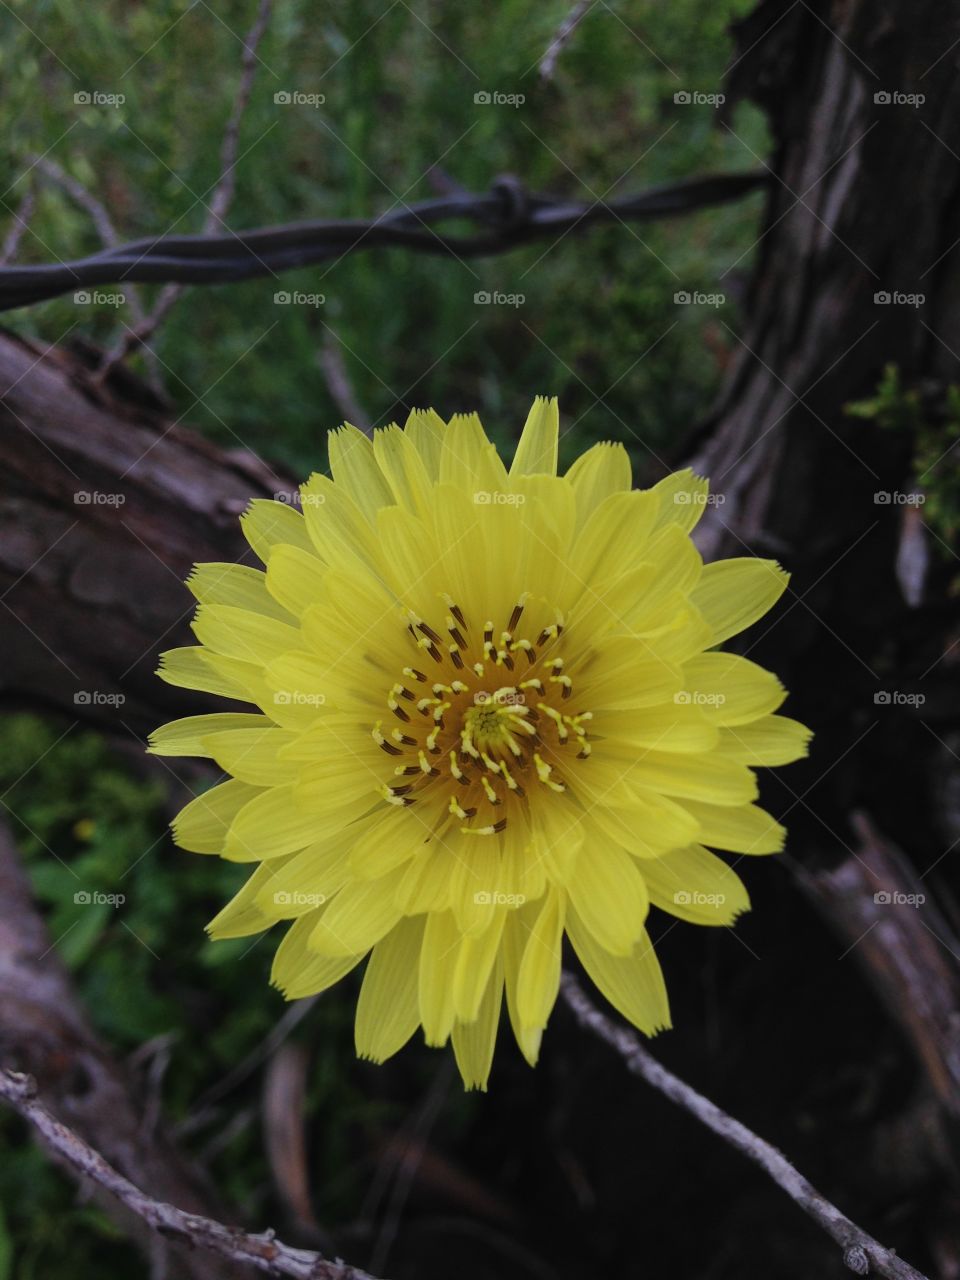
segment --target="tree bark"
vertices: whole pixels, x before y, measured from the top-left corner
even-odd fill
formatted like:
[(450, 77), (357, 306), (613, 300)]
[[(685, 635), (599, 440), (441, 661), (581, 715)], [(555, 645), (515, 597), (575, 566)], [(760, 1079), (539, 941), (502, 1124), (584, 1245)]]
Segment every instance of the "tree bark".
[(191, 641), (187, 624), (192, 602), (182, 583), (195, 561), (253, 561), (236, 519), (252, 498), (292, 489), (251, 454), (219, 449), (159, 415), (145, 388), (125, 373), (103, 386), (94, 385), (81, 353), (40, 347), (0, 331), (0, 627), (0, 646), (4, 654), (0, 683), (4, 699), (44, 706), (118, 730), (118, 720), (143, 733), (164, 719), (209, 705), (208, 699), (170, 688), (154, 677), (158, 651)]

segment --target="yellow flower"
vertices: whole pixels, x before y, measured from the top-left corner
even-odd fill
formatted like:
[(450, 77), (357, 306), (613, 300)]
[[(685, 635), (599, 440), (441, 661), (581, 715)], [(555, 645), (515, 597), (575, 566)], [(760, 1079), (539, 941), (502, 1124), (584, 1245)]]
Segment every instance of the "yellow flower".
[(775, 712), (786, 695), (777, 678), (748, 660), (713, 648), (760, 618), (782, 594), (788, 577), (771, 560), (733, 559), (705, 566), (689, 535), (707, 500), (707, 483), (686, 470), (636, 492), (624, 447), (599, 443), (557, 478), (557, 401), (537, 398), (508, 472), (474, 414), (444, 422), (431, 410), (367, 437), (349, 425), (329, 435), (330, 478), (317, 473), (302, 487), (299, 506), (256, 500), (242, 518), (246, 539), (267, 570), (227, 564), (199, 564), (187, 584), (200, 602), (193, 628), (200, 646), (166, 652), (159, 673), (166, 681), (244, 702), (249, 711), (189, 717), (162, 727), (150, 739), (156, 754), (209, 756), (230, 778), (188, 803), (174, 823), (175, 839), (185, 849), (261, 865), (208, 928), (214, 938), (244, 936), (292, 920), (276, 955), (272, 979), (292, 999), (333, 985), (370, 953), (356, 1012), (357, 1053), (379, 1061), (397, 1052), (421, 1024), (431, 1046), (451, 1042), (466, 1085), (486, 1087), (504, 992), (516, 1041), (532, 1065), (558, 991), (564, 932), (596, 986), (623, 1015), (647, 1034), (670, 1025), (664, 982), (644, 925), (650, 904), (697, 924), (728, 924), (750, 904), (735, 872), (704, 845), (744, 855), (780, 850), (784, 829), (758, 806), (753, 765), (781, 765), (805, 754), (808, 730)]

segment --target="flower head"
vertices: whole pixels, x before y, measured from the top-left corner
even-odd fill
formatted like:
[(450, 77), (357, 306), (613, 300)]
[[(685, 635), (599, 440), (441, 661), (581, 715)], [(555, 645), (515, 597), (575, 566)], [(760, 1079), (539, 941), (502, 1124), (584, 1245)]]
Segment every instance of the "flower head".
[(714, 649), (766, 613), (785, 588), (787, 577), (773, 561), (737, 558), (705, 566), (689, 535), (707, 500), (707, 483), (686, 470), (637, 492), (623, 446), (598, 444), (557, 477), (557, 401), (540, 398), (531, 410), (509, 472), (474, 414), (444, 422), (430, 410), (367, 437), (349, 425), (330, 434), (330, 471), (304, 484), (298, 506), (256, 500), (242, 518), (247, 540), (266, 570), (228, 564), (198, 564), (187, 584), (200, 602), (193, 628), (200, 645), (163, 654), (160, 675), (171, 683), (236, 699), (249, 710), (182, 719), (155, 731), (150, 749), (160, 754), (209, 756), (230, 778), (188, 803), (174, 823), (175, 840), (189, 850), (260, 865), (208, 928), (215, 939), (247, 935), (290, 921), (274, 962), (273, 979), (290, 999), (324, 990), (369, 956), (356, 1013), (357, 1052), (378, 1061), (393, 1055), (422, 1024), (428, 1044), (452, 1044), (466, 1084), (486, 1086), (504, 994), (516, 1041), (532, 1065), (558, 991), (563, 935), (606, 998), (644, 1033), (670, 1025), (664, 982), (644, 925), (651, 904), (691, 922), (728, 925), (750, 903), (738, 877), (709, 847), (745, 855), (781, 849), (784, 829), (756, 805), (755, 765), (781, 765), (804, 754), (809, 733), (797, 722), (774, 714), (786, 695), (776, 678), (746, 658)]

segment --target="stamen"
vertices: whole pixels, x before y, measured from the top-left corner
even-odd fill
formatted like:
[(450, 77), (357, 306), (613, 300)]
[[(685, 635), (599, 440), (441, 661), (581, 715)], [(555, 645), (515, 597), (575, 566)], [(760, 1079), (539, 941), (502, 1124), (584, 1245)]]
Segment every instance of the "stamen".
[(466, 649), (467, 645), (466, 641), (458, 628), (454, 619), (452, 616), (448, 616), (446, 620), (449, 633), (460, 649)]
[(501, 802), (493, 786), (485, 775), (481, 777), (481, 784), (491, 805), (498, 806)]
[(421, 620), (416, 624), (419, 630), (432, 641), (438, 644), (441, 643), (441, 637), (425, 622)]
[(372, 732), (373, 739), (381, 748), (389, 754), (396, 755), (402, 754), (399, 748), (395, 747), (386, 740), (381, 730), (382, 724), (382, 720), (376, 722)]
[(402, 669), (402, 673), (409, 678), (412, 678), (419, 682), (426, 682), (427, 678), (426, 675), (418, 670), (408, 666)]
[(425, 752), (421, 749), (418, 753), (418, 757), (421, 771), (428, 776), (439, 776), (439, 771), (427, 760)]
[(507, 630), (513, 632), (517, 625), (524, 610), (525, 601), (528, 597), (528, 593), (524, 593), (518, 602), (514, 607), (507, 625)]
[(456, 645), (450, 645), (448, 648), (449, 655), (454, 665), (457, 669), (463, 669), (464, 664)]

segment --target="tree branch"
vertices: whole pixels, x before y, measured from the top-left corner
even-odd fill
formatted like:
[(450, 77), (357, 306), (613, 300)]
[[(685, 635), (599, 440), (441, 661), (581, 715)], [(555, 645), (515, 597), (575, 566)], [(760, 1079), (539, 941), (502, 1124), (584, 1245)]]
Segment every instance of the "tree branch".
[(561, 981), (561, 992), (580, 1026), (590, 1031), (617, 1051), (631, 1071), (685, 1110), (764, 1170), (791, 1199), (820, 1225), (842, 1249), (844, 1264), (857, 1275), (866, 1275), (873, 1271), (889, 1280), (927, 1280), (924, 1276), (857, 1226), (828, 1200), (775, 1148), (666, 1069), (644, 1049), (635, 1033), (626, 1027), (615, 1023), (593, 1005), (575, 976), (565, 971)]
[(213, 1252), (233, 1263), (250, 1265), (268, 1274), (294, 1277), (298, 1280), (372, 1280), (368, 1274), (338, 1260), (327, 1260), (316, 1252), (292, 1248), (276, 1239), (271, 1229), (255, 1235), (149, 1197), (114, 1168), (95, 1150), (64, 1124), (57, 1120), (37, 1096), (35, 1083), (29, 1076), (0, 1069), (0, 1096), (33, 1127), (47, 1145), (81, 1176), (107, 1191), (161, 1236)]

